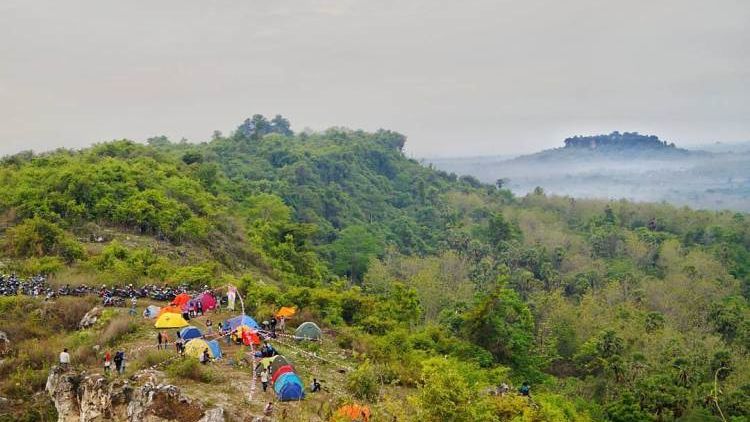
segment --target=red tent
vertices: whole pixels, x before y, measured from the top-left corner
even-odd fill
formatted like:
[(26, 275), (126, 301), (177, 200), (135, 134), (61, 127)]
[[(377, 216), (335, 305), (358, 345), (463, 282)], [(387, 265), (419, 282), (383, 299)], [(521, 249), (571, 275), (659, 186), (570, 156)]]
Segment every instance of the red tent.
[(177, 295), (171, 304), (177, 306), (181, 308), (185, 308), (188, 302), (190, 301), (191, 297), (186, 293), (182, 293), (178, 295)]
[(217, 307), (217, 302), (215, 297), (211, 294), (207, 292), (199, 294), (196, 300), (200, 301), (202, 305), (203, 310), (206, 311), (214, 309)]
[(278, 378), (279, 377), (285, 373), (294, 372), (294, 368), (290, 365), (284, 365), (275, 371), (273, 375), (272, 376), (271, 381), (272, 385)]
[(242, 341), (244, 345), (249, 346), (252, 344), (257, 346), (261, 344), (260, 338), (259, 337), (256, 332), (252, 331), (248, 329), (244, 329), (243, 331), (242, 329)]

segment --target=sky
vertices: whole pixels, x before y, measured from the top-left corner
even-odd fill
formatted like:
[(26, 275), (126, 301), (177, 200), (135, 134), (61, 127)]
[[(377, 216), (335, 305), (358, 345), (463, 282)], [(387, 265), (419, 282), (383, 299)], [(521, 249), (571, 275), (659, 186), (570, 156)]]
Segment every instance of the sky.
[(515, 154), (560, 146), (566, 136), (627, 131), (654, 134), (679, 145), (750, 140), (750, 1), (744, 0), (587, 0), (443, 1), (431, 0), (245, 1), (165, 0), (159, 1), (51, 0), (3, 0), (0, 4), (0, 153), (82, 146), (122, 137), (139, 141), (162, 134), (174, 140), (206, 141), (215, 129), (230, 133), (247, 117), (256, 113), (287, 116), (296, 131), (341, 126), (369, 130), (388, 128), (408, 135), (407, 153), (415, 158)]

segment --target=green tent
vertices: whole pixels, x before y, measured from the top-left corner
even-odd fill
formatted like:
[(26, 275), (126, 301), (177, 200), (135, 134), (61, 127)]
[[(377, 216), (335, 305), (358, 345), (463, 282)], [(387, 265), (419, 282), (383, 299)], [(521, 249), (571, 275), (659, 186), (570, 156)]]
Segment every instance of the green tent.
[(296, 329), (295, 333), (294, 338), (300, 340), (310, 340), (317, 341), (321, 340), (322, 336), (322, 331), (315, 323), (311, 322), (305, 322)]

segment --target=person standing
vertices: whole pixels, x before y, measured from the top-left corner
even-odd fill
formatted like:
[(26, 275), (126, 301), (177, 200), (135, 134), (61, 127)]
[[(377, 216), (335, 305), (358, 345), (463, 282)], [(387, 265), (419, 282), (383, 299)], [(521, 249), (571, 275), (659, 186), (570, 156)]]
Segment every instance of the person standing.
[(263, 392), (267, 391), (268, 384), (269, 382), (268, 369), (263, 369), (261, 373), (261, 382), (262, 384)]
[(282, 315), (279, 319), (279, 329), (283, 334), (285, 331), (285, 317), (283, 316)]
[(227, 308), (230, 311), (234, 311), (237, 292), (237, 288), (234, 286), (230, 284), (231, 285), (228, 285), (227, 297), (228, 301)]
[(136, 316), (137, 312), (136, 311), (137, 304), (137, 300), (136, 296), (132, 296), (131, 301), (131, 306), (129, 312), (130, 315), (132, 316)]
[(160, 330), (157, 334), (157, 350), (161, 350), (162, 348), (163, 338), (162, 333)]
[(125, 352), (121, 351), (121, 361), (120, 366), (119, 373), (122, 374), (125, 372), (126, 362)]
[(114, 357), (114, 361), (117, 374), (121, 373), (121, 370), (123, 362), (123, 357), (124, 353), (121, 351), (117, 351)]
[(199, 314), (203, 317), (204, 313), (202, 301), (198, 300), (196, 304), (196, 315)]
[(105, 351), (104, 362), (104, 369), (105, 373), (109, 373), (111, 369), (111, 365), (112, 361), (111, 355), (109, 351)]
[(210, 318), (208, 318), (205, 324), (207, 328), (207, 333), (208, 335), (212, 335), (213, 333), (213, 324)]
[(70, 361), (70, 356), (67, 348), (64, 348), (62, 352), (60, 353), (59, 357), (59, 361), (61, 368), (65, 370), (69, 369)]

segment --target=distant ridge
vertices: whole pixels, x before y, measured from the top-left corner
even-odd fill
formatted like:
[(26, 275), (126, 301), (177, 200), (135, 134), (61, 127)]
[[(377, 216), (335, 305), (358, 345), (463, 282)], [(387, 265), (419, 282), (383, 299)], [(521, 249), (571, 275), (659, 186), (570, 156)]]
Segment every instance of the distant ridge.
[(545, 150), (532, 154), (520, 156), (514, 159), (510, 159), (506, 163), (520, 162), (527, 163), (531, 161), (568, 160), (591, 159), (642, 159), (647, 160), (689, 156), (697, 154), (705, 154), (705, 152), (689, 150), (677, 147), (674, 143), (663, 141), (654, 135), (643, 135), (636, 132), (621, 132), (615, 131), (608, 134), (585, 136), (577, 136), (566, 138), (562, 147)]
[(656, 135), (642, 135), (637, 132), (626, 132), (622, 133), (615, 131), (607, 135), (581, 136), (570, 137), (564, 140), (565, 148), (572, 149), (578, 148), (612, 150), (637, 149), (645, 149), (662, 150), (666, 149), (688, 151), (676, 147), (674, 143), (670, 143), (660, 140)]

